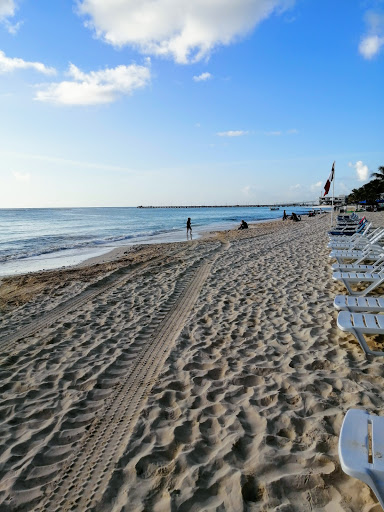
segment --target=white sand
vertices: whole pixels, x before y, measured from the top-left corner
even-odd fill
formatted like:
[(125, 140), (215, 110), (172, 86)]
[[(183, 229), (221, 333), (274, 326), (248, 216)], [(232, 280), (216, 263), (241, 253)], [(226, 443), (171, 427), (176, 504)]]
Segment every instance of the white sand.
[[(332, 283), (326, 236), (329, 214), (295, 223), (291, 221), (261, 224), (245, 232), (227, 232), (199, 242), (137, 248), (117, 261), (75, 271), (48, 273), (2, 283), (9, 309), (2, 321), (0, 384), (0, 433), (1, 439), (0, 510), (165, 512), (282, 511), (381, 511), (369, 487), (341, 472), (337, 452), (338, 436), (345, 412), (351, 407), (362, 407), (372, 413), (383, 414), (384, 367), (381, 358), (368, 363), (354, 337), (337, 330), (333, 299), (344, 287)], [(376, 225), (384, 225), (383, 215), (372, 216)]]

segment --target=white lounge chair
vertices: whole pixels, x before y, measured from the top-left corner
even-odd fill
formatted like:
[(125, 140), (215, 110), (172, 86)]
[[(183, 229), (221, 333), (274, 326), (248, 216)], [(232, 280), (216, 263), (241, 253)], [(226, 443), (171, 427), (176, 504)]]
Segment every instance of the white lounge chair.
[(338, 448), (341, 467), (345, 473), (366, 483), (373, 491), (381, 505), (384, 509), (384, 417), (374, 416), (363, 410), (354, 409), (350, 409), (345, 416), (341, 429)]
[(359, 216), (358, 216), (355, 212), (350, 215), (338, 215), (337, 218), (337, 222), (340, 223), (347, 223), (352, 222), (352, 223), (360, 220)]
[(361, 234), (351, 237), (349, 241), (336, 239), (329, 242), (327, 247), (333, 250), (342, 249), (350, 250), (355, 249), (362, 249), (370, 244), (375, 244), (384, 238), (384, 228), (377, 228), (370, 233), (365, 235)]
[(337, 227), (328, 232), (328, 234), (330, 238), (338, 236), (351, 236), (356, 233), (361, 233), (364, 229), (366, 225), (367, 221), (365, 219), (361, 224), (357, 224), (356, 226)]
[(353, 214), (349, 216), (344, 216), (338, 215), (337, 218), (337, 224), (355, 224), (361, 221), (364, 217), (360, 217), (356, 214)]
[[(338, 241), (349, 242), (357, 238), (360, 238), (365, 236), (369, 236), (368, 233), (369, 232), (371, 227), (372, 227), (372, 223), (370, 222), (366, 222), (361, 230), (360, 230), (356, 232), (351, 235), (329, 235), (329, 239), (332, 241)], [(376, 228), (376, 230), (380, 229), (381, 228)]]
[(367, 334), (371, 335), (384, 334), (384, 315), (367, 313), (355, 313), (348, 311), (342, 311), (338, 314), (337, 323), (338, 327), (343, 331), (352, 333), (356, 338), (363, 350), (366, 356), (384, 356), (384, 351), (374, 351), (369, 348), (364, 335)]
[[(340, 281), (344, 284), (348, 291), (352, 295), (358, 295), (363, 296), (381, 285), (384, 281), (384, 268), (381, 267), (380, 272), (334, 272), (332, 277), (334, 281)], [(364, 290), (358, 291), (352, 289), (350, 284), (361, 284), (359, 283), (369, 284)]]
[(368, 271), (373, 272), (377, 272), (384, 264), (384, 254), (370, 264), (362, 264), (361, 261), (364, 261), (364, 258), (361, 258), (350, 263), (336, 263), (332, 264), (332, 270), (336, 271), (347, 272), (355, 271), (356, 272), (366, 272)]
[(379, 297), (365, 296), (359, 296), (337, 295), (334, 300), (334, 306), (337, 310), (341, 311), (343, 310), (353, 312), (364, 312), (369, 313), (380, 312), (384, 312), (384, 297), (378, 296)]
[(348, 260), (354, 260), (361, 259), (361, 261), (368, 260), (376, 260), (380, 257), (384, 255), (384, 248), (378, 244), (368, 244), (368, 246), (363, 249), (358, 249), (344, 250), (346, 249), (338, 250), (332, 250), (329, 256), (332, 259), (336, 259), (338, 263), (342, 263)]

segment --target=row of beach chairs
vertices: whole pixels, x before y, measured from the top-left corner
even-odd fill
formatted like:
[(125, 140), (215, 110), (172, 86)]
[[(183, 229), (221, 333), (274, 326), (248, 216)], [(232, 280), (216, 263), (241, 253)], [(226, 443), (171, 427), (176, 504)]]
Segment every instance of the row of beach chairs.
[[(383, 351), (370, 350), (364, 335), (384, 334), (384, 296), (367, 295), (377, 291), (384, 281), (384, 228), (372, 229), (372, 225), (365, 218), (359, 219), (356, 214), (350, 217), (338, 217), (338, 225), (329, 233), (330, 241), (328, 246), (331, 250), (329, 257), (337, 261), (332, 265), (334, 281), (344, 283), (349, 295), (336, 295), (334, 305), (338, 311), (337, 326), (344, 331), (351, 332), (357, 339), (367, 358), (384, 355)], [(339, 437), (339, 457), (343, 471), (349, 475), (361, 480), (371, 487), (384, 510), (384, 417), (372, 415), (366, 411), (358, 409), (350, 409), (345, 416)]]

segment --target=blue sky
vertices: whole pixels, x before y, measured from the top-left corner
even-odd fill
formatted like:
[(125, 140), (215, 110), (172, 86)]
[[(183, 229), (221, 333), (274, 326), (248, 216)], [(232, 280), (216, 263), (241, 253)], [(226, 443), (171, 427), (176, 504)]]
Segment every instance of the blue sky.
[(384, 164), (383, 95), (384, 57), (384, 1), (380, 0), (183, 0), (0, 0), (0, 207), (129, 206), (171, 204), (257, 204), (317, 199), (336, 160), (335, 194), (345, 194), (369, 181), (369, 174)]

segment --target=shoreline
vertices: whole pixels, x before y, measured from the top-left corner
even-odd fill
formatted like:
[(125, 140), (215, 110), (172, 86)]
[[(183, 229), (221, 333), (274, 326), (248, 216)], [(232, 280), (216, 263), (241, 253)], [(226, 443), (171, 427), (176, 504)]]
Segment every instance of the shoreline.
[[(236, 237), (236, 233), (244, 235), (245, 231), (239, 231), (236, 229), (225, 229), (217, 231), (206, 231), (198, 238), (192, 240), (186, 241), (155, 243), (145, 244), (143, 243), (124, 246), (114, 248), (107, 252), (97, 256), (90, 257), (79, 263), (62, 268), (45, 269), (19, 274), (14, 274), (0, 277), (0, 310), (6, 305), (10, 292), (13, 298), (17, 293), (18, 289), (29, 282), (32, 289), (36, 285), (36, 290), (44, 289), (44, 280), (51, 283), (60, 278), (61, 275), (69, 275), (71, 279), (82, 278), (86, 282), (88, 278), (93, 278), (105, 272), (114, 271), (127, 264), (135, 264), (136, 259), (141, 259), (142, 255), (150, 254), (152, 250), (156, 252), (166, 252), (167, 248), (171, 249), (178, 246), (194, 244), (201, 242), (209, 242), (210, 240), (230, 238)], [(263, 220), (249, 225), (249, 230), (258, 229), (257, 226), (265, 225), (267, 230), (270, 223), (273, 227), (278, 222), (284, 222), (279, 219), (273, 219), (265, 221)], [(32, 291), (23, 298), (18, 299), (18, 305), (23, 304), (26, 297), (31, 297)]]
[[(363, 408), (374, 414), (384, 414), (382, 360), (367, 361), (354, 337), (337, 329), (333, 297), (346, 291), (332, 280), (327, 247), (328, 216), (319, 216), (298, 222), (274, 222), (252, 225), (249, 230), (220, 232), (192, 242), (139, 246), (112, 260), (74, 268), (7, 278), (8, 297), (2, 296), (0, 390), (2, 409), (0, 428), (3, 443), (1, 508), (5, 511), (66, 508), (75, 502), (78, 509), (143, 512), (242, 510), (246, 512), (305, 512), (310, 509), (331, 512), (358, 512), (378, 509), (377, 500), (366, 485), (342, 473), (338, 457), (338, 438), (343, 417), (350, 407)], [(384, 225), (383, 215), (372, 214), (375, 225)]]
[[(72, 268), (88, 264), (88, 261), (95, 263), (110, 261), (129, 250), (134, 247), (141, 246), (177, 243), (181, 243), (185, 242), (185, 230), (175, 233), (168, 233), (167, 236), (154, 237), (153, 239), (145, 241), (137, 241), (112, 247), (95, 247), (87, 249), (71, 249), (54, 252), (45, 255), (41, 255), (28, 258), (23, 258), (4, 263), (3, 266), (8, 264), (20, 266), (26, 263), (35, 263), (36, 268), (25, 271), (19, 269), (8, 274), (0, 275), (0, 284), (4, 278), (20, 275), (24, 275), (38, 272)], [(215, 230), (213, 224), (203, 229), (199, 229), (194, 236), (194, 240), (206, 238), (209, 234), (224, 231), (230, 231), (236, 229), (237, 224), (231, 222), (226, 226), (221, 229)], [(262, 219), (249, 225), (262, 223), (275, 222), (282, 219)], [(96, 253), (95, 255), (86, 256), (87, 252)], [(58, 260), (52, 265), (48, 262)]]
[[(109, 236), (107, 230), (95, 231), (92, 240), (88, 242), (83, 242), (80, 234), (76, 235), (76, 231), (71, 235), (66, 227), (62, 226), (66, 235), (58, 242), (56, 247), (45, 242), (40, 242), (37, 235), (37, 241), (31, 244), (25, 239), (25, 245), (21, 245), (23, 238), (19, 240), (11, 253), (6, 244), (3, 252), (0, 272), (0, 277), (21, 274), (43, 270), (63, 268), (76, 265), (90, 258), (105, 254), (116, 248), (128, 247), (140, 244), (151, 244), (181, 242), (186, 240), (184, 223), (179, 212), (177, 219), (170, 218), (165, 223), (163, 214), (156, 215), (156, 219), (160, 215), (157, 227), (153, 224), (154, 220), (148, 221), (148, 215), (143, 215), (141, 228), (132, 226), (123, 228), (120, 209), (118, 211), (116, 229), (113, 236)], [(193, 230), (195, 239), (204, 236), (206, 232), (221, 230), (236, 229), (245, 210), (236, 210), (239, 221), (232, 215), (226, 215), (213, 216), (197, 214), (193, 222)], [(282, 212), (277, 215), (274, 211), (272, 216), (267, 212), (255, 215), (268, 218), (247, 219), (248, 223), (267, 222), (281, 218)], [(62, 216), (59, 220), (62, 224), (66, 218)], [(49, 240), (50, 234), (45, 233)], [(108, 218), (106, 224), (112, 219)], [(150, 219), (155, 215), (151, 214)]]

